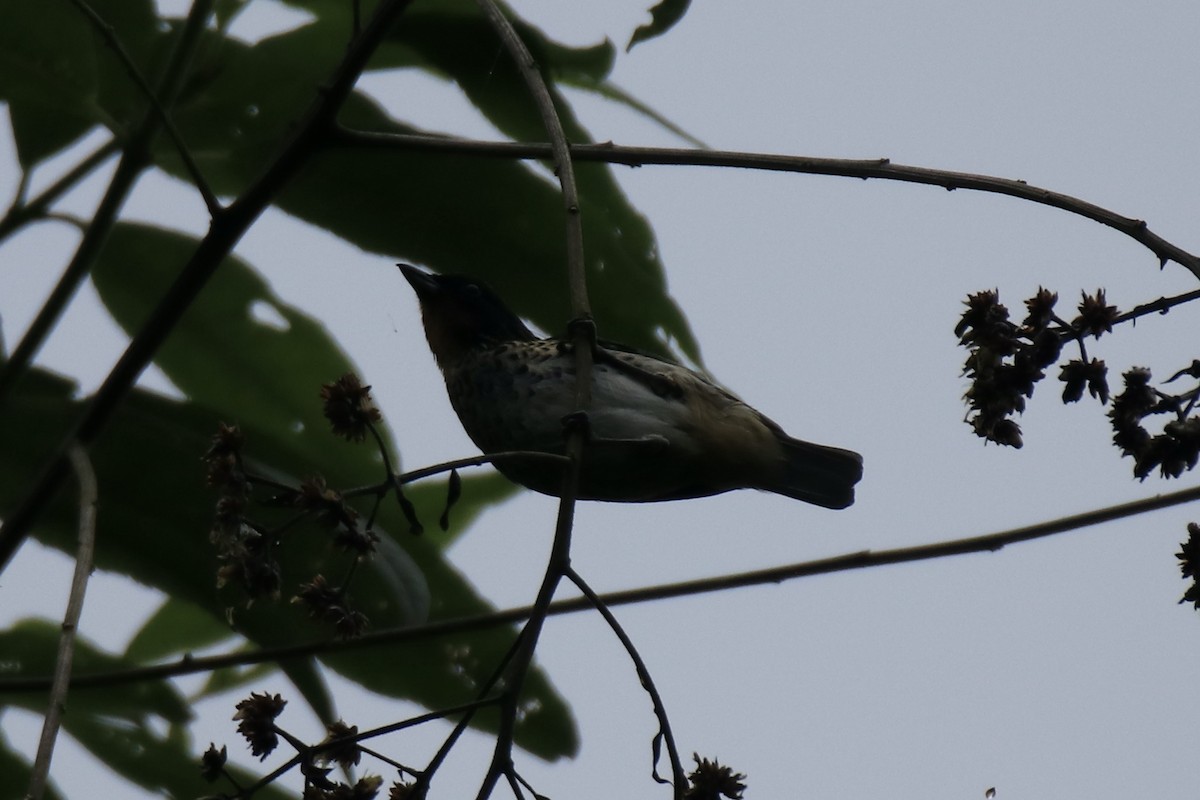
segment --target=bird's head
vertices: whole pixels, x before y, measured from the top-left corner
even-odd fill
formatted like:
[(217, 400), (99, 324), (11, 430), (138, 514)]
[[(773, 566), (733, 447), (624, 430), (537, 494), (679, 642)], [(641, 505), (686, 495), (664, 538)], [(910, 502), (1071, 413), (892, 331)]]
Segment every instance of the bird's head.
[(473, 350), (506, 342), (538, 339), (521, 320), (487, 286), (476, 280), (463, 276), (430, 274), (408, 264), (399, 264), (400, 269), (416, 293), (420, 304), (425, 331), (431, 349), (440, 366), (445, 366)]

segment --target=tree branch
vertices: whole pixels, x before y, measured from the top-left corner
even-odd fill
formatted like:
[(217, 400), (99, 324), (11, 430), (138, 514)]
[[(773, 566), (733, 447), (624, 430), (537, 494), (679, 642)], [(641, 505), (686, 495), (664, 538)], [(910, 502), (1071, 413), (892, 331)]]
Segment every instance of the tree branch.
[(112, 27), (84, 0), (70, 0), (100, 34), (122, 63), (130, 77), (148, 101), (151, 109), (174, 144), (186, 170), (200, 194), (210, 214), (214, 215), (221, 210), (220, 202), (210, 188), (164, 105), (123, 46)]
[[(1200, 500), (1200, 485), (1190, 488), (998, 532), (909, 547), (875, 551), (866, 550), (815, 560), (751, 571), (598, 594), (604, 604), (611, 607), (704, 594), (873, 567), (930, 560), (973, 553), (996, 552), (1009, 545), (1047, 537)], [(222, 655), (196, 658), (189, 656), (168, 664), (74, 676), (71, 683), (72, 688), (111, 686), (212, 671), (228, 667), (258, 664), (414, 641), (470, 631), (489, 629), (530, 618), (534, 608), (520, 607), (475, 616), (450, 619), (396, 629), (371, 632), (352, 640), (325, 640), (247, 652), (242, 650)], [(0, 693), (46, 691), (52, 683), (48, 677), (0, 678)], [(570, 614), (594, 609), (588, 598), (578, 597), (551, 603), (548, 615)]]
[[(569, 147), (550, 92), (530, 53), (510, 22), (493, 0), (476, 1), (513, 59), (540, 113), (561, 187), (565, 213), (567, 272), (573, 315), (571, 335), (575, 362), (575, 407), (577, 416), (583, 421), (591, 402), (592, 352), (596, 339), (588, 298), (578, 192)], [(477, 794), (479, 800), (489, 797), (500, 775), (513, 776), (512, 752), (520, 692), (528, 673), (542, 628), (555, 592), (570, 563), (570, 545), (586, 432), (586, 423), (569, 427), (566, 433), (565, 454), (571, 460), (565, 471), (552, 548), (540, 589), (510, 665), (501, 706), (502, 712), (492, 762)]]
[[(688, 785), (687, 775), (684, 770), (675, 739), (671, 729), (665, 706), (643, 658), (611, 610), (572, 567), (566, 575), (605, 620), (624, 648), (633, 663), (640, 682), (650, 697), (654, 713), (659, 723), (659, 734), (666, 745), (673, 778), (671, 783), (675, 788), (675, 795), (679, 797)], [(656, 781), (663, 781), (657, 774), (658, 764), (653, 763), (652, 774)], [(653, 761), (657, 762), (658, 751), (656, 747)]]
[(48, 705), (26, 796), (27, 800), (40, 800), (45, 790), (54, 747), (64, 711), (71, 673), (75, 641), (87, 586), (94, 565), (96, 516), (98, 493), (96, 477), (86, 451), (77, 444), (69, 449), (69, 458), (79, 484), (78, 548), (74, 573), (64, 618)]
[[(894, 164), (887, 158), (858, 160), (678, 148), (629, 147), (604, 143), (571, 145), (571, 156), (580, 161), (596, 161), (638, 167), (651, 164), (725, 167), (898, 181), (938, 186), (949, 190), (964, 189), (1001, 194), (1056, 208), (1099, 222), (1137, 241), (1157, 256), (1161, 265), (1174, 260), (1200, 278), (1200, 257), (1152, 232), (1143, 220), (1131, 218), (1075, 197), (1028, 184), (1024, 181), (977, 174)], [(330, 144), (350, 146), (370, 146), (442, 152), (512, 159), (544, 159), (551, 155), (550, 145), (538, 143), (490, 142), (429, 135), (372, 133), (341, 129), (333, 132)]]
[(71, 169), (35, 198), (27, 202), (19, 195), (0, 221), (0, 242), (27, 222), (46, 216), (48, 207), (79, 181), (120, 149), (118, 142), (115, 138), (107, 142)]

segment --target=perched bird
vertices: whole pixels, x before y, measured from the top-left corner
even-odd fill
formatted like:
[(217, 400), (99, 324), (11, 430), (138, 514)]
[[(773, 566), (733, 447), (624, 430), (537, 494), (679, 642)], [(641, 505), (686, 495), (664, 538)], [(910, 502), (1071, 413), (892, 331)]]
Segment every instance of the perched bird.
[[(578, 498), (622, 502), (648, 502), (700, 497), (743, 488), (765, 490), (829, 508), (842, 509), (854, 502), (854, 486), (862, 477), (862, 457), (855, 452), (792, 439), (775, 423), (699, 373), (683, 366), (618, 345), (601, 341), (595, 352), (591, 404), (587, 412), (589, 439), (582, 468)], [(539, 338), (487, 287), (467, 277), (433, 275), (403, 263), (400, 268), (418, 296), (428, 343), (445, 379), (450, 400), (471, 440), (485, 453), (518, 450), (563, 453), (565, 419), (574, 412), (575, 361), (568, 342)], [(495, 465), (508, 478), (537, 492), (558, 496), (562, 485), (562, 468), (547, 462), (508, 460)]]

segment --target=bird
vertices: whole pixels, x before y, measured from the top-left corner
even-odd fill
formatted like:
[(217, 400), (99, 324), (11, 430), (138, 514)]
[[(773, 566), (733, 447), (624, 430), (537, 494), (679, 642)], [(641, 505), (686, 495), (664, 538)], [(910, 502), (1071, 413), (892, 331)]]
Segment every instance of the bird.
[[(656, 502), (704, 497), (738, 489), (758, 489), (831, 509), (844, 509), (854, 503), (854, 488), (863, 475), (863, 458), (854, 451), (793, 439), (777, 424), (704, 375), (682, 365), (622, 345), (601, 341), (595, 345), (590, 404), (586, 411), (587, 439), (576, 499), (618, 502)], [(398, 265), (418, 298), (426, 339), (445, 380), (449, 400), (469, 437), (486, 455), (509, 451), (565, 453), (564, 424), (575, 416), (575, 361), (570, 341), (538, 337), (487, 285), (467, 276), (428, 273), (409, 264)], [(560, 496), (563, 485), (562, 466), (545, 459), (501, 459), (493, 464), (509, 480), (545, 495)]]

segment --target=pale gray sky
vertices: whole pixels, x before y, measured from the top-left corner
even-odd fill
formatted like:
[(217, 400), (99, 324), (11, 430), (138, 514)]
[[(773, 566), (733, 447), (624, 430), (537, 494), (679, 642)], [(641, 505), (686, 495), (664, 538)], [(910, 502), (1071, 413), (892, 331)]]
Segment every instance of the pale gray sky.
[[(856, 506), (840, 514), (753, 492), (654, 506), (583, 505), (578, 514), (574, 563), (598, 590), (624, 588), (1001, 530), (1193, 484), (1197, 480), (1134, 482), (1094, 401), (1063, 409), (1054, 380), (1039, 387), (1023, 420), (1024, 450), (984, 447), (963, 423), (961, 359), (952, 331), (966, 293), (996, 286), (1012, 309), (1043, 284), (1061, 293), (1060, 309), (1071, 313), (1080, 290), (1104, 286), (1120, 308), (1196, 287), (1194, 276), (1096, 223), (1010, 198), (872, 181), (680, 167), (617, 168), (619, 181), (655, 227), (673, 294), (687, 313), (712, 373), (795, 435), (860, 450), (867, 463)], [(748, 798), (979, 798), (994, 785), (1000, 798), (1185, 797), (1194, 793), (1192, 726), (1200, 700), (1193, 669), (1200, 646), (1200, 618), (1175, 602), (1184, 589), (1173, 555), (1198, 512), (1185, 507), (986, 554), (858, 572), (618, 610), (663, 692), (682, 751), (715, 757), (749, 775)], [(715, 148), (868, 159), (1016, 177), (1145, 219), (1161, 236), (1200, 252), (1200, 107), (1194, 55), (1200, 5), (1190, 2), (887, 3), (696, 3), (676, 30), (617, 59), (615, 82)], [(253, 229), (237, 250), (268, 275), (278, 293), (324, 320), (357, 360), (412, 467), (474, 453), (450, 408), (419, 327), (415, 300), (388, 258), (353, 251), (274, 213)], [(584, 740), (578, 760), (550, 765), (519, 755), (519, 771), (548, 797), (668, 797), (648, 779), (653, 717), (632, 668), (597, 616), (551, 620), (537, 656), (574, 707)], [(534, 596), (553, 528), (555, 501), (525, 494), (487, 515), (453, 551), (453, 561), (499, 607), (526, 604)], [(16, 341), (75, 239), (66, 226), (42, 225), (0, 251), (0, 313), (6, 342)], [(1198, 313), (1189, 306), (1090, 346), (1116, 375), (1136, 363), (1167, 375), (1194, 359)], [(87, 289), (43, 353), (43, 362), (96, 385), (123, 343)], [(525, 17), (567, 43), (624, 42), (644, 17), (644, 3), (530, 2), (515, 4)], [(429, 79), (387, 74), (367, 82), (398, 116), (430, 128), (483, 137), (493, 135), (466, 103), (447, 102), (448, 88)], [(0, 581), (0, 614), (60, 614), (69, 580), (65, 558), (29, 548)], [(138, 626), (127, 610), (147, 595), (99, 575), (82, 631), (115, 649)], [(125, 213), (199, 232), (205, 226), (195, 194), (165, 178), (146, 178)], [(573, 92), (581, 118), (597, 138), (624, 144), (678, 144), (677, 140), (620, 107)], [(434, 785), (434, 797), (472, 796), (490, 752), (490, 739), (470, 735)], [(335, 678), (342, 714), (362, 728), (407, 716), (404, 704), (371, 702)], [(68, 744), (57, 752), (54, 775), (70, 796), (97, 795), (97, 770)], [(241, 754), (229, 698), (203, 705), (196, 746), (214, 740)], [(248, 37), (279, 19), (275, 3), (259, 0), (241, 24)], [(0, 196), (12, 196), (16, 167), (8, 134), (0, 138)], [(37, 720), (5, 715), (5, 735), (32, 750)], [(406, 738), (418, 754), (437, 746), (446, 730), (432, 728)], [(315, 737), (316, 722), (295, 703), (283, 723)], [(101, 184), (71, 205), (85, 215)], [(288, 693), (281, 679), (261, 688)]]

